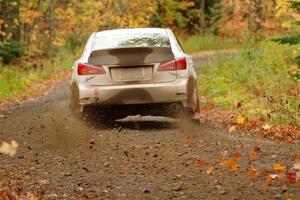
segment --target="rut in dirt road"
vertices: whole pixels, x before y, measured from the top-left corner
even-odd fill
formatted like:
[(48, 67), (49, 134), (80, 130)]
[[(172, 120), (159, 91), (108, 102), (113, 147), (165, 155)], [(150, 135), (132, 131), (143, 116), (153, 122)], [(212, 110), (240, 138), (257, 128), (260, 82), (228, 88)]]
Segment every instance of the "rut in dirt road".
[[(230, 134), (225, 131), (212, 128), (185, 120), (170, 123), (160, 122), (128, 123), (124, 124), (120, 123), (104, 128), (95, 125), (95, 121), (77, 119), (70, 116), (68, 108), (69, 89), (67, 82), (45, 96), (23, 104), (3, 113), (7, 118), (0, 118), (0, 140), (5, 141), (16, 140), (20, 145), (17, 155), (11, 158), (2, 156), (1, 163), (1, 182), (4, 186), (0, 195), (17, 190), (20, 195), (31, 193), (44, 199), (242, 199), (300, 199), (300, 183), (288, 183), (286, 178), (275, 178), (270, 181), (267, 176), (281, 173), (273, 169), (274, 164), (279, 163), (287, 168), (291, 168), (300, 155), (300, 144), (278, 144), (268, 140), (240, 133)], [(248, 175), (254, 168), (258, 176)], [(255, 158), (248, 155), (255, 151)]]

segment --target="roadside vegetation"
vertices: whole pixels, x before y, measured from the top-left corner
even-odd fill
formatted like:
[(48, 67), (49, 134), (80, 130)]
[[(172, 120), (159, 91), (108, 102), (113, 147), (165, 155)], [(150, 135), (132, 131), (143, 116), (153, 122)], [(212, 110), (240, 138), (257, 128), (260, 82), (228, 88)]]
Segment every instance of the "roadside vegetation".
[(37, 63), (31, 63), (27, 61), (22, 62), (17, 64), (18, 65), (11, 64), (5, 67), (0, 67), (0, 89), (1, 91), (0, 96), (0, 100), (20, 93), (28, 92), (28, 89), (37, 84), (39, 84), (39, 81), (50, 78), (55, 79), (57, 78), (61, 71), (70, 71), (71, 66), (76, 56), (68, 50), (64, 49), (58, 52), (54, 59), (41, 60)]
[[(211, 58), (199, 68), (200, 79), (199, 80), (199, 86), (200, 94), (202, 95), (201, 104), (203, 108), (208, 110), (218, 108), (233, 111), (237, 114), (240, 114), (249, 121), (256, 122), (261, 125), (270, 124), (291, 124), (300, 125), (299, 110), (300, 103), (299, 94), (300, 90), (299, 85), (299, 77), (297, 73), (298, 67), (294, 60), (294, 58), (300, 46), (298, 45), (291, 46), (287, 44), (277, 44), (270, 41), (262, 43), (256, 47), (258, 49), (253, 49), (245, 47), (234, 53), (226, 54), (218, 53)], [(236, 120), (233, 117), (232, 121)]]
[(241, 47), (242, 46), (241, 42), (238, 42), (235, 38), (223, 37), (217, 36), (213, 34), (206, 34), (204, 35), (197, 35), (185, 36), (187, 37), (181, 36), (180, 38), (180, 42), (184, 50), (188, 53), (198, 52), (201, 51), (224, 50), (237, 49)]
[(60, 48), (57, 52), (54, 57), (49, 59), (41, 58), (33, 62), (25, 60), (16, 64), (11, 63), (11, 64), (3, 66), (0, 65), (0, 110), (4, 108), (7, 105), (15, 103), (37, 96), (42, 95), (47, 92), (51, 89), (55, 87), (59, 83), (68, 79), (70, 75), (72, 65), (75, 59), (78, 55), (66, 48)]

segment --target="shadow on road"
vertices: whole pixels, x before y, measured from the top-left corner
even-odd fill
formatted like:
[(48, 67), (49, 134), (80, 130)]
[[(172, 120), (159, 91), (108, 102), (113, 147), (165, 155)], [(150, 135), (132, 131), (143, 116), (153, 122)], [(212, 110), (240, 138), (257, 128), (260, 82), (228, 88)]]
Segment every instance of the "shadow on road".
[(115, 129), (120, 131), (123, 128), (135, 130), (160, 129), (168, 129), (177, 128), (180, 121), (178, 118), (173, 118), (161, 115), (153, 109), (152, 112), (144, 112), (150, 109), (146, 108), (139, 107), (139, 109), (130, 109), (130, 107), (124, 107), (122, 108), (118, 107), (106, 109), (101, 109), (95, 106), (84, 109), (82, 117), (84, 121), (85, 121), (91, 126), (97, 129)]
[(137, 106), (133, 107), (127, 106), (122, 106), (106, 108), (101, 108), (96, 106), (92, 106), (85, 108), (81, 117), (85, 121), (94, 128), (99, 129), (114, 129), (118, 130), (124, 128), (135, 130), (160, 129), (168, 129), (177, 128), (187, 121), (192, 121), (187, 119), (187, 116), (183, 113), (171, 116), (166, 113), (163, 109), (150, 109), (146, 106)]

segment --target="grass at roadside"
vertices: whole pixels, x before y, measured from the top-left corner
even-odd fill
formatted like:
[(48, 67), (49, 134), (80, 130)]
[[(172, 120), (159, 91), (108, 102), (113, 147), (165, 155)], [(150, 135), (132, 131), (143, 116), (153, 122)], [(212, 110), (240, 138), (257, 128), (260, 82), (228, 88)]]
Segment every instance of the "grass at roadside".
[[(28, 98), (32, 96), (40, 95), (41, 92), (46, 92), (48, 87), (49, 88), (53, 87), (54, 81), (62, 78), (62, 77), (67, 75), (76, 56), (68, 50), (64, 49), (57, 50), (56, 57), (49, 59), (44, 59), (36, 60), (32, 62), (28, 62), (28, 61), (23, 64), (4, 66), (0, 66), (0, 101), (15, 101), (22, 100)], [(0, 107), (1, 110), (1, 104)]]
[(200, 51), (216, 50), (233, 49), (239, 48), (242, 45), (233, 38), (224, 38), (210, 34), (208, 34), (203, 36), (199, 35), (195, 35), (187, 37), (181, 36), (179, 40), (184, 50), (188, 53), (190, 53)]
[(300, 83), (297, 74), (299, 74), (299, 67), (295, 64), (293, 59), (299, 49), (299, 46), (280, 45), (272, 42), (263, 42), (256, 48), (259, 50), (250, 50), (250, 48), (243, 48), (240, 52), (232, 54), (217, 54), (200, 67), (199, 72), (200, 75), (199, 82), (200, 95), (206, 96), (201, 100), (202, 107), (211, 108), (219, 108), (223, 110), (230, 110), (240, 114), (250, 121), (274, 124), (291, 124), (300, 125), (299, 111), (300, 105)]

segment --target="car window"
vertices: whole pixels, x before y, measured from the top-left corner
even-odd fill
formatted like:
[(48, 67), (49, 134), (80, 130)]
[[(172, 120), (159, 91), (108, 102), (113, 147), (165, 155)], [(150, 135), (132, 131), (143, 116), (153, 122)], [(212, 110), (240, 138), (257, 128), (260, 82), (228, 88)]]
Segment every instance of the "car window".
[(94, 40), (92, 46), (92, 50), (109, 49), (115, 48), (138, 47), (170, 47), (170, 42), (167, 35), (162, 34), (158, 33), (153, 33), (149, 34), (145, 33), (146, 34), (132, 34), (128, 35), (112, 36), (101, 36), (94, 38)]

